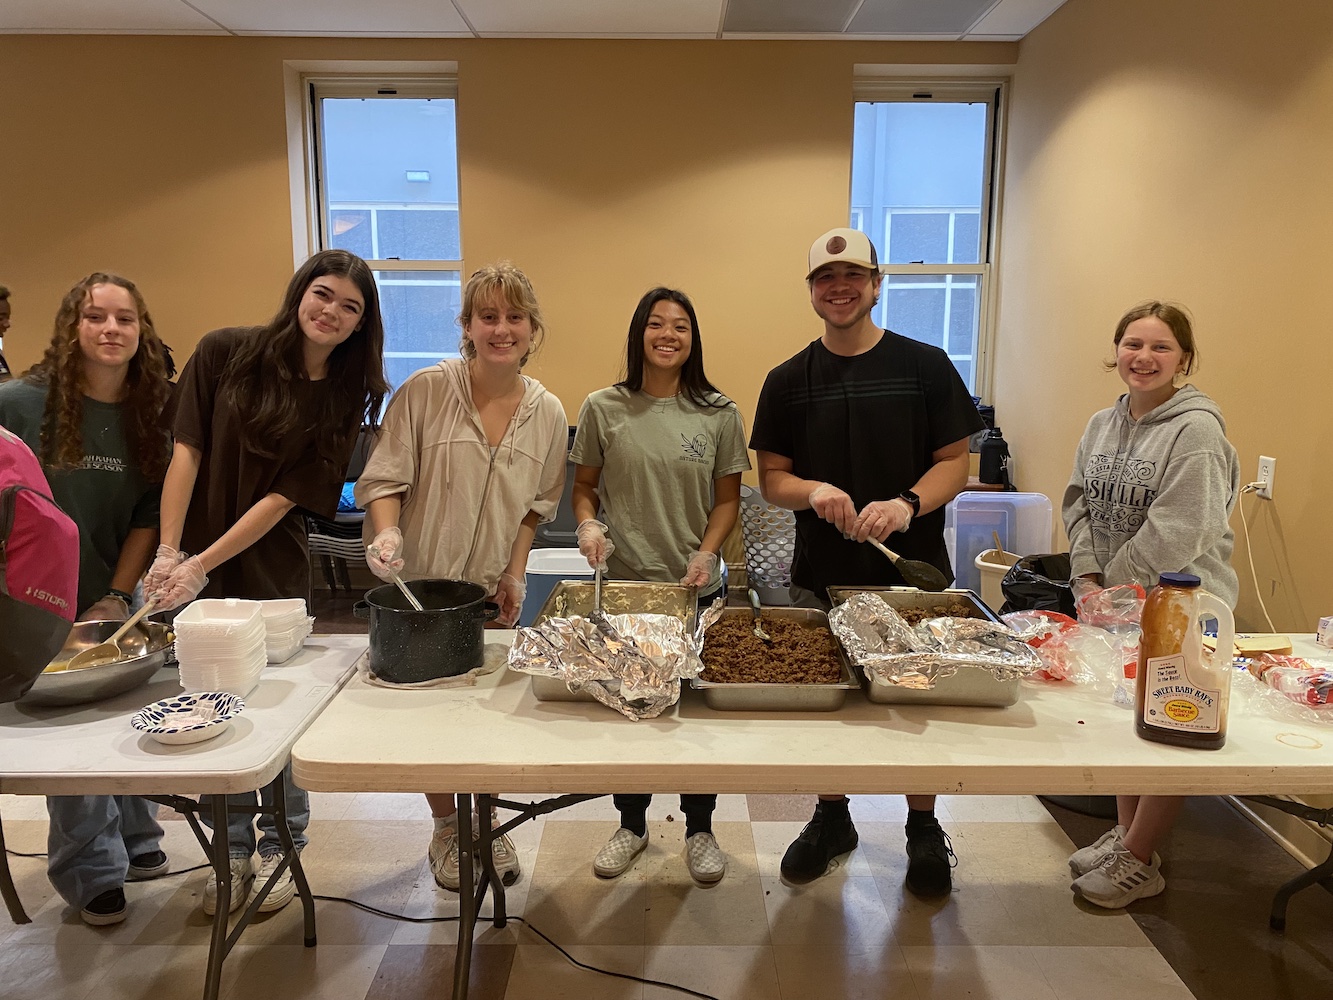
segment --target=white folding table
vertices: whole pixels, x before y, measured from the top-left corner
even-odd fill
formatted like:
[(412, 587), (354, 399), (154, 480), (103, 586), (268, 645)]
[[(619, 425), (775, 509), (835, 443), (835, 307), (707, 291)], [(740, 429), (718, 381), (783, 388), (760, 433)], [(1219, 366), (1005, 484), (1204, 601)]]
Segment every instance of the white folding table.
[[(132, 729), (128, 720), (142, 706), (181, 693), (176, 669), (161, 669), (146, 686), (102, 702), (61, 708), (0, 704), (0, 793), (56, 795), (138, 795), (169, 804), (185, 814), (217, 874), (218, 898), (204, 991), (205, 1000), (216, 999), (223, 962), (263, 898), (252, 900), (229, 937), (227, 933), (231, 885), (226, 820), (228, 807), (225, 795), (252, 792), (281, 778), (294, 743), (346, 681), (368, 644), (365, 635), (314, 635), (294, 659), (265, 668), (258, 687), (246, 697), (245, 709), (223, 734), (204, 743), (166, 746)], [(315, 945), (314, 903), (287, 825), (281, 788), (277, 791), (274, 809), (286, 863), (290, 865), (305, 910), (305, 945)], [(203, 809), (210, 809), (215, 835), (209, 840), (195, 815)], [(254, 814), (258, 809), (232, 806), (230, 811)], [(203, 795), (212, 796), (209, 806), (199, 803)]]
[[(429, 792), (457, 794), (460, 840), (461, 913), (478, 913), (487, 882), (495, 893), (494, 923), (505, 923), (503, 888), (495, 874), (488, 843), (524, 820), (588, 797), (615, 792), (946, 794), (1309, 794), (1333, 790), (1333, 729), (1232, 714), (1226, 747), (1214, 752), (1166, 746), (1135, 737), (1131, 711), (1069, 685), (1026, 682), (1020, 702), (1004, 709), (878, 705), (851, 691), (843, 709), (831, 713), (715, 712), (694, 691), (685, 691), (679, 704), (657, 719), (634, 723), (598, 703), (536, 701), (526, 674), (500, 671), (467, 688), (388, 690), (354, 677), (296, 744), (292, 753), (295, 781), (311, 791)], [(474, 790), (499, 788), (518, 793), (575, 793), (532, 805), (479, 796), (480, 833), (474, 838), (469, 824)], [(466, 997), (473, 921), (461, 919), (453, 996)], [(519, 810), (519, 817), (490, 831), (490, 803)], [(474, 855), (486, 871), (487, 879), (474, 898), (471, 874)], [(513, 632), (488, 631), (487, 643), (509, 644)]]

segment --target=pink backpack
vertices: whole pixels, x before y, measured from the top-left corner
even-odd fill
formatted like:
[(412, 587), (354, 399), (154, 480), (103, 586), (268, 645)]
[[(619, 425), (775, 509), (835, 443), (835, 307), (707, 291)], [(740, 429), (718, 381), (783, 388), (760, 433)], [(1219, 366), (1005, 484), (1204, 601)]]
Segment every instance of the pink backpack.
[(79, 561), (79, 536), (77, 527), (51, 498), (49, 485), (35, 454), (17, 437), (0, 426), (0, 637), (0, 703), (16, 700), (25, 692), (64, 644), (76, 614)]

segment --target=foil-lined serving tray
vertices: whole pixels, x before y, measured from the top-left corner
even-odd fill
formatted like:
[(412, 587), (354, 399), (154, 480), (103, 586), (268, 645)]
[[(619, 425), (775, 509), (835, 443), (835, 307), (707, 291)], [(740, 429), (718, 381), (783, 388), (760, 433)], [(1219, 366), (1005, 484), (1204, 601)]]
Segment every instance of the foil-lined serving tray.
[[(604, 581), (602, 587), (602, 609), (607, 614), (665, 614), (683, 620), (687, 634), (694, 631), (697, 614), (697, 589), (671, 584), (618, 581)], [(586, 617), (594, 609), (595, 587), (591, 581), (573, 580), (558, 582), (540, 608), (534, 620), (534, 626), (552, 618), (577, 615)], [(560, 677), (533, 674), (530, 679), (534, 696), (540, 701), (562, 701), (595, 702), (596, 698), (586, 690), (571, 691)]]
[[(914, 704), (964, 706), (1005, 707), (1012, 705), (1019, 699), (1021, 688), (1019, 679), (1000, 680), (991, 672), (979, 667), (962, 666), (949, 676), (938, 678), (931, 689), (917, 689), (886, 683), (866, 674), (858, 668), (857, 673), (866, 684), (866, 694), (869, 701), (888, 704)], [(975, 592), (959, 589), (931, 592), (909, 588), (832, 586), (826, 592), (835, 606), (843, 603), (855, 593), (874, 593), (896, 610), (928, 610), (955, 603), (963, 604), (970, 613), (958, 617), (973, 617), (997, 623), (1002, 622)]]
[[(835, 643), (843, 680), (832, 684), (754, 683), (722, 683), (693, 678), (690, 686), (703, 692), (705, 701), (710, 708), (720, 711), (789, 711), (818, 712), (835, 711), (843, 705), (848, 690), (854, 690), (862, 686), (841, 645)], [(826, 615), (822, 610), (784, 607), (764, 607), (764, 616), (792, 620), (808, 627), (830, 632)], [(738, 607), (724, 609), (722, 617), (742, 617), (747, 621), (753, 618), (751, 609)], [(705, 630), (703, 648), (707, 648), (708, 634)]]

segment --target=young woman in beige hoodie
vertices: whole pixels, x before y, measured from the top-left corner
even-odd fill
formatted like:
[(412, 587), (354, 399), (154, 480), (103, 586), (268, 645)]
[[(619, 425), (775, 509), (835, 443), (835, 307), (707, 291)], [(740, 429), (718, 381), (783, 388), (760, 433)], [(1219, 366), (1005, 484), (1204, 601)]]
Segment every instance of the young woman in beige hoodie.
[[(563, 406), (555, 396), (520, 370), (544, 335), (542, 316), (530, 282), (516, 266), (505, 261), (476, 271), (463, 288), (461, 356), (414, 373), (395, 393), (356, 489), (357, 501), (367, 510), (367, 564), (376, 575), (387, 581), (395, 570), (405, 577), (465, 580), (483, 586), (500, 607), (499, 623), (512, 627), (522, 606), (527, 558), (538, 524), (553, 519), (564, 485), (568, 431)], [(436, 823), (429, 850), (432, 873), (440, 886), (455, 890), (460, 886), (454, 797), (427, 794)], [(512, 841), (505, 835), (493, 843), (495, 867), (506, 885), (518, 880), (521, 868)]]

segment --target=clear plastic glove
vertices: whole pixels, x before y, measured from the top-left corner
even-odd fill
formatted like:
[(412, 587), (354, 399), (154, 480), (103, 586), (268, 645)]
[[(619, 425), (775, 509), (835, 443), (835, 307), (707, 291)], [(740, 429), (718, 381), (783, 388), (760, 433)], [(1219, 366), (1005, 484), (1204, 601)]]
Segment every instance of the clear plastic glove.
[(88, 608), (79, 618), (80, 621), (125, 621), (129, 616), (129, 607), (123, 598), (114, 595), (108, 594)]
[(865, 507), (853, 523), (851, 533), (853, 540), (863, 542), (872, 537), (883, 543), (891, 533), (906, 530), (911, 520), (911, 506), (902, 500), (892, 499), (872, 502)]
[(607, 537), (608, 525), (594, 519), (586, 519), (579, 524), (576, 530), (580, 552), (585, 558), (593, 569), (606, 569), (606, 560), (614, 552), (615, 546)]
[(823, 483), (810, 492), (808, 499), (811, 507), (820, 518), (833, 524), (845, 536), (850, 536), (853, 525), (857, 519), (857, 512), (850, 496), (844, 491), (828, 483)]
[(380, 531), (366, 549), (366, 556), (368, 567), (381, 580), (390, 582), (394, 573), (402, 573), (405, 563), (401, 555), (403, 547), (403, 537), (399, 527), (391, 526)]
[(188, 557), (175, 568), (159, 590), (155, 611), (173, 610), (193, 600), (208, 583), (208, 578), (198, 557)]
[(690, 553), (685, 574), (679, 581), (682, 586), (701, 588), (706, 586), (711, 580), (719, 562), (719, 557), (717, 553), (695, 550)]
[(506, 573), (501, 575), (493, 600), (499, 605), (500, 613), (496, 620), (503, 627), (513, 627), (518, 621), (526, 591), (525, 582)]
[(1072, 578), (1069, 583), (1076, 604), (1093, 594), (1102, 589), (1100, 577), (1087, 575)]
[(151, 596), (159, 591), (171, 573), (186, 557), (185, 553), (165, 544), (159, 544), (154, 560), (143, 579), (143, 588), (145, 597)]

